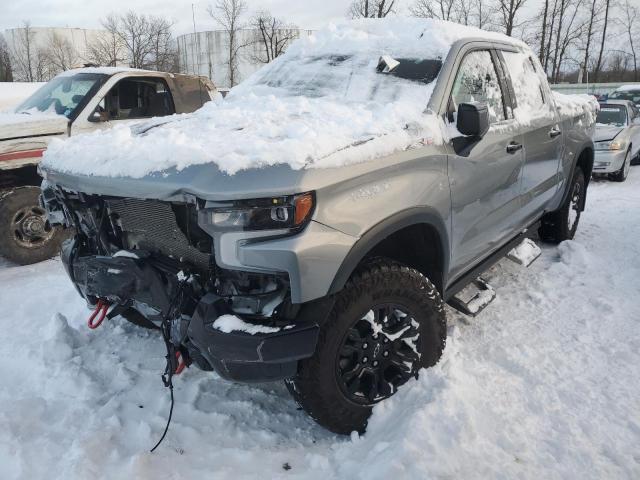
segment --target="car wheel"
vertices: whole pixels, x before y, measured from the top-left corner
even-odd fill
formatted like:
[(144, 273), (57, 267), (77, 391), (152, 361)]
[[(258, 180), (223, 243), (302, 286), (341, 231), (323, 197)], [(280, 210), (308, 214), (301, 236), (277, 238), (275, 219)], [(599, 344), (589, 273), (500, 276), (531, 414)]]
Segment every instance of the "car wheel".
[(39, 204), (40, 188), (29, 186), (17, 188), (3, 194), (0, 199), (0, 254), (16, 264), (25, 265), (36, 263), (52, 257), (59, 254), (61, 243), (69, 235), (60, 228), (52, 227), (47, 220), (45, 211)]
[(553, 243), (559, 243), (565, 240), (573, 239), (577, 230), (582, 210), (584, 206), (586, 190), (586, 184), (584, 174), (580, 167), (576, 167), (570, 186), (569, 195), (560, 209), (543, 216), (539, 230), (539, 235), (542, 240)]
[(610, 180), (618, 182), (624, 182), (627, 178), (630, 168), (630, 164), (631, 148), (629, 148), (626, 153), (624, 161), (620, 169), (616, 172), (609, 175)]
[(353, 431), (364, 432), (373, 406), (391, 396), (410, 379), (416, 377), (420, 369), (435, 365), (441, 357), (446, 341), (446, 319), (442, 300), (435, 286), (418, 271), (390, 260), (378, 259), (359, 270), (336, 296), (336, 302), (326, 321), (321, 327), (316, 351), (313, 356), (300, 362), (297, 375), (286, 382), (290, 392), (298, 403), (319, 424), (335, 433), (348, 434)]

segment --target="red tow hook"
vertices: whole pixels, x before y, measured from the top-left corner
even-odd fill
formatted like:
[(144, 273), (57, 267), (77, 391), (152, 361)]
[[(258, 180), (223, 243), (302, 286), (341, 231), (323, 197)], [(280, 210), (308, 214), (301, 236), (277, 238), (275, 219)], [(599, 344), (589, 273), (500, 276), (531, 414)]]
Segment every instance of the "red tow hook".
[(182, 373), (186, 366), (186, 362), (184, 360), (179, 350), (178, 352), (177, 350), (176, 355), (177, 365), (175, 370), (174, 375), (178, 375)]
[(90, 329), (95, 329), (99, 327), (102, 323), (106, 317), (109, 306), (109, 303), (99, 298), (94, 311), (89, 318), (87, 324)]

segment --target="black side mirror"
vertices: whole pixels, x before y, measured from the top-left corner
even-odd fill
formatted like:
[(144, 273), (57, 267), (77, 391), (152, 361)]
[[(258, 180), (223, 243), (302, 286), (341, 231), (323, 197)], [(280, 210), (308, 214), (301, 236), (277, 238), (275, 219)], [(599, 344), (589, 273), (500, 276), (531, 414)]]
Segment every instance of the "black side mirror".
[(475, 137), (483, 137), (489, 129), (489, 115), (487, 105), (482, 103), (462, 103), (458, 105), (456, 126), (459, 132), (466, 136)]

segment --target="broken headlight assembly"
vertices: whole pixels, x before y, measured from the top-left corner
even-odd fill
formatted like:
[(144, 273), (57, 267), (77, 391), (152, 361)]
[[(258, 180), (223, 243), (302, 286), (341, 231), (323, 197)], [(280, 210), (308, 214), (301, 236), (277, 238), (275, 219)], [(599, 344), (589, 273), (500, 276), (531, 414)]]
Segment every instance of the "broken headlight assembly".
[(248, 200), (239, 200), (229, 204), (223, 204), (219, 206), (205, 207), (199, 211), (199, 223), (221, 231), (247, 231), (270, 230), (284, 230), (297, 231), (302, 229), (311, 218), (315, 205), (315, 197), (312, 191), (303, 194), (280, 197), (276, 197)]

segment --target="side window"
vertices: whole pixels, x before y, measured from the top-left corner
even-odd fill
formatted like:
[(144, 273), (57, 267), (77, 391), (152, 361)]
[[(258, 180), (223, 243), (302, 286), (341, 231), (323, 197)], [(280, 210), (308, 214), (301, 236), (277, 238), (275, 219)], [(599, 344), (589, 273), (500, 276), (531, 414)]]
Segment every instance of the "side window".
[(517, 52), (502, 51), (502, 56), (513, 87), (516, 102), (514, 114), (517, 120), (528, 121), (534, 118), (546, 115), (553, 110), (546, 102), (544, 91), (544, 84), (535, 62), (529, 55), (521, 52)]
[(453, 111), (457, 111), (459, 104), (463, 103), (478, 102), (488, 104), (490, 124), (505, 120), (504, 98), (498, 77), (490, 52), (485, 49), (468, 53), (464, 58), (461, 63), (452, 88), (451, 99)]
[(136, 119), (165, 116), (175, 113), (174, 104), (170, 93), (164, 81), (156, 78), (132, 78), (119, 81), (102, 100), (97, 108), (107, 113), (101, 115), (110, 120), (121, 120)]

